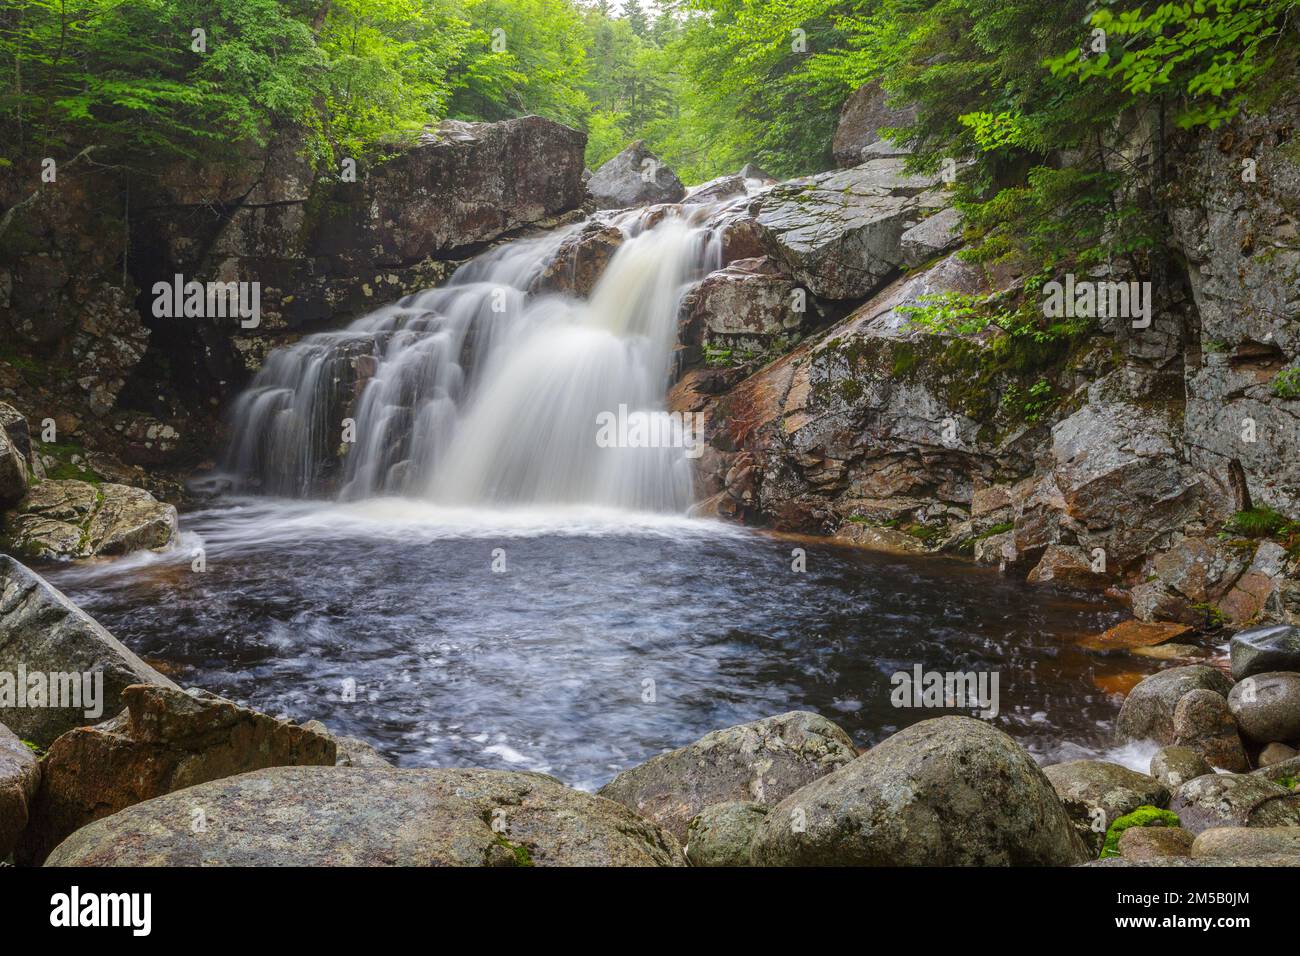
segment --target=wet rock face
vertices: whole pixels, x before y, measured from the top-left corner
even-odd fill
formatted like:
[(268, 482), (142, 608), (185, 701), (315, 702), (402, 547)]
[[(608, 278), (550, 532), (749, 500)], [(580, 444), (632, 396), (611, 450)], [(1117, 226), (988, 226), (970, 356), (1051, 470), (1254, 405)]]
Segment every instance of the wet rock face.
[(1252, 675), (1272, 671), (1285, 671), (1300, 672), (1300, 628), (1289, 625), (1276, 625), (1243, 630), (1233, 636), (1230, 643), (1230, 655), (1233, 680), (1241, 681)]
[(46, 748), (65, 731), (113, 717), (126, 705), (121, 693), (129, 685), (147, 683), (175, 689), (175, 684), (152, 669), (42, 578), (9, 556), (0, 555), (0, 674), (37, 673), (47, 676), (67, 674), (102, 676), (101, 713), (87, 715), (91, 702), (84, 695), (79, 706), (19, 706), (16, 701), (0, 708), (0, 721), (21, 737)]
[(1088, 554), (1101, 547), (1112, 572), (1133, 565), (1171, 539), (1174, 532), (1200, 514), (1203, 490), (1199, 476), (1192, 469), (1178, 464), (1181, 448), (1179, 425), (1170, 415), (1103, 397), (1104, 388), (1094, 388), (1093, 400), (1052, 428), (1049, 465), (1034, 489), (1018, 506), (1015, 524), (1015, 548), (1018, 560), (1032, 559), (1050, 544), (1063, 542), (1079, 544)]
[(801, 788), (771, 809), (756, 833), (751, 851), (753, 862), (760, 865), (861, 865), (894, 866), (1067, 865), (1084, 862), (1088, 854), (1050, 783), (1027, 753), (1002, 732), (971, 718), (947, 717), (920, 722), (891, 737), (846, 766)]
[(1218, 605), (1250, 565), (1251, 553), (1237, 542), (1226, 542), (1215, 538), (1187, 537), (1150, 562), (1145, 580), (1131, 590), (1134, 616), (1147, 621), (1163, 620), (1195, 625), (1204, 624), (1206, 606)]
[(862, 299), (878, 289), (904, 265), (899, 243), (905, 231), (914, 225), (920, 214), (919, 194), (938, 185), (938, 179), (905, 174), (901, 158), (874, 159), (850, 169), (827, 173), (778, 185), (762, 198), (757, 221), (768, 233), (775, 250), (794, 277), (816, 295), (833, 300)]
[(531, 285), (530, 292), (535, 294), (562, 293), (581, 298), (588, 297), (625, 239), (621, 230), (593, 220), (576, 233), (563, 241)]
[(667, 830), (680, 841), (686, 842), (688, 823), (705, 808), (716, 804), (740, 801), (771, 806), (810, 781), (848, 763), (857, 755), (850, 739), (841, 729), (817, 714), (794, 712), (712, 732), (693, 744), (655, 757), (640, 766), (622, 772), (599, 791), (600, 795), (628, 807)]
[(840, 167), (852, 167), (864, 161), (869, 148), (878, 144), (884, 145), (879, 131), (883, 128), (907, 126), (916, 121), (915, 107), (891, 108), (886, 102), (886, 96), (878, 84), (873, 82), (860, 87), (843, 105), (832, 143), (833, 156)]
[(17, 553), (37, 558), (72, 558), (120, 555), (140, 550), (159, 550), (171, 544), (179, 529), (175, 506), (158, 502), (152, 495), (142, 489), (109, 483), (96, 486), (81, 481), (48, 479), (33, 486), (14, 509), (4, 516), (6, 534), (10, 544)]
[(102, 725), (71, 730), (53, 742), (43, 762), (42, 786), (34, 803), (34, 825), (28, 830), (21, 855), (26, 863), (37, 864), (67, 836), (91, 822), (132, 805), (197, 784), (271, 766), (335, 765), (336, 745), (332, 738), (200, 691), (189, 692), (149, 685), (134, 685), (122, 691), (127, 711)]
[(685, 204), (712, 203), (741, 197), (746, 195), (745, 175), (736, 174), (719, 177), (689, 189), (682, 201)]
[[(1300, 101), (1293, 95), (1258, 116), (1242, 116), (1216, 134), (1199, 138), (1178, 170), (1175, 208), (1171, 218), (1174, 241), (1186, 257), (1200, 325), (1201, 352), (1189, 364), (1187, 376), (1187, 433), (1194, 439), (1191, 459), (1229, 489), (1231, 462), (1239, 461), (1254, 499), (1292, 516), (1300, 511), (1300, 405), (1287, 389), (1278, 389), (1278, 374), (1294, 368), (1300, 353), (1300, 259), (1300, 167), (1288, 152)], [(1253, 422), (1254, 441), (1246, 440), (1247, 419)]]
[(698, 344), (706, 349), (727, 350), (740, 353), (761, 352), (788, 344), (811, 317), (808, 312), (815, 307), (807, 296), (797, 296), (795, 282), (768, 258), (738, 260), (707, 276), (684, 297), (682, 305), (683, 333), (678, 337), (684, 344)]
[(682, 201), (687, 195), (686, 190), (674, 172), (653, 154), (642, 140), (637, 140), (597, 169), (585, 186), (600, 209), (619, 209), (661, 203), (674, 203)]
[(27, 438), (26, 421), (10, 406), (0, 403), (0, 508), (19, 502), (26, 492), (30, 474), (30, 440), (26, 441), (26, 453), (20, 443)]
[[(942, 359), (966, 345), (956, 337), (933, 334), (910, 323), (907, 310), (931, 296), (951, 292), (970, 294), (988, 289), (980, 275), (952, 256), (924, 272), (899, 280), (823, 335), (806, 342), (736, 386), (716, 403), (709, 439), (719, 454), (705, 457), (701, 487), (727, 491), (722, 511), (787, 530), (833, 532), (852, 517), (882, 526), (922, 517), (945, 524), (970, 507), (976, 481), (993, 473), (991, 447), (979, 439), (979, 424), (966, 416), (959, 405), (970, 391), (969, 372), (944, 366)], [(990, 512), (979, 519), (991, 526), (1006, 517)], [(749, 475), (744, 484), (727, 479), (731, 473)], [(1008, 463), (1020, 457), (1013, 449), (1005, 456)]]
[[(279, 767), (228, 777), (135, 805), (78, 830), (48, 857), (48, 866), (287, 866), (683, 866), (682, 848), (672, 836), (619, 804), (573, 790), (542, 774), (466, 769), (408, 770), (325, 767)], [(207, 830), (195, 834), (190, 824), (195, 806), (204, 809)]]

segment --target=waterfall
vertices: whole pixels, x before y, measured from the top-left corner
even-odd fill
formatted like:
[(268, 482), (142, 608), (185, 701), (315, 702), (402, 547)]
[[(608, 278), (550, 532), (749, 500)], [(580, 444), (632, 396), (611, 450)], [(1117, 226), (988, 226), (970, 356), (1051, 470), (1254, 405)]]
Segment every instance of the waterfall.
[[(682, 513), (693, 503), (689, 436), (665, 409), (682, 297), (692, 284), (722, 264), (716, 214), (732, 205), (669, 206), (607, 215), (601, 224), (616, 226), (625, 237), (586, 301), (569, 295), (528, 291), (564, 243), (584, 227), (580, 224), (501, 246), (462, 265), (445, 285), (384, 306), (339, 331), (315, 334), (273, 353), (231, 409), (232, 440), (224, 464), (238, 489), (298, 498), (333, 493), (346, 500), (398, 494), (455, 506), (592, 505)], [(628, 447), (598, 442), (598, 420), (625, 412), (635, 425), (669, 438), (652, 447)]]

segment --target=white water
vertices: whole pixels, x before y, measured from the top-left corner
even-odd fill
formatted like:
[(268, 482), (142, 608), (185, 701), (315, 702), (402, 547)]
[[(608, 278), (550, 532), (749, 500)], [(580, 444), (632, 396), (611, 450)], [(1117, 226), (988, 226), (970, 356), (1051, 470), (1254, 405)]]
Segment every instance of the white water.
[[(464, 264), (444, 288), (428, 290), (377, 310), (338, 332), (318, 334), (274, 353), (232, 409), (233, 438), (226, 464), (238, 488), (300, 498), (335, 491), (345, 501), (398, 494), (452, 507), (590, 506), (682, 513), (692, 504), (691, 462), (680, 440), (654, 448), (599, 447), (597, 417), (626, 407), (633, 415), (665, 417), (664, 399), (670, 380), (681, 298), (694, 282), (721, 265), (715, 205), (619, 214), (610, 220), (627, 236), (587, 301), (556, 294), (534, 296), (527, 291), (563, 242), (581, 226), (506, 245)], [(346, 419), (355, 421), (353, 442), (344, 441)]]

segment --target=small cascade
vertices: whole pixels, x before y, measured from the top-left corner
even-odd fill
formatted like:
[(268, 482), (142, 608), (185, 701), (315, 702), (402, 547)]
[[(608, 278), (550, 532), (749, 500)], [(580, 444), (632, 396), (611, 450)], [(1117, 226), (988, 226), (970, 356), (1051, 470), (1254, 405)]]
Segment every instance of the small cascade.
[[(299, 498), (333, 493), (347, 500), (399, 494), (448, 505), (485, 507), (587, 505), (682, 513), (692, 504), (691, 445), (697, 438), (665, 410), (681, 300), (692, 284), (721, 265), (718, 214), (736, 204), (664, 206), (604, 215), (625, 237), (587, 299), (529, 290), (560, 248), (583, 224), (503, 245), (462, 265), (444, 287), (424, 291), (378, 309), (340, 331), (316, 334), (274, 353), (232, 408), (233, 439), (224, 464), (239, 490)], [(598, 441), (599, 423), (617, 416), (621, 432), (658, 435), (654, 443)]]

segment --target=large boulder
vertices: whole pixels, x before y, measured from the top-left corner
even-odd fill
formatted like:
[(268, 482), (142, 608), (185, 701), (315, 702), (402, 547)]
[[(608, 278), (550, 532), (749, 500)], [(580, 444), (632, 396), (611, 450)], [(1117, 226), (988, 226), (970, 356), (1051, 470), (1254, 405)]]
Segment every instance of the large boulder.
[(77, 829), (134, 804), (215, 779), (273, 766), (335, 766), (337, 754), (336, 743), (330, 736), (252, 710), (199, 690), (187, 692), (153, 685), (133, 685), (122, 692), (128, 710), (102, 725), (73, 729), (53, 742), (43, 762), (44, 772), (34, 814), (35, 822), (24, 841), (23, 856), (28, 863), (40, 863), (52, 848)]
[(1081, 838), (1095, 854), (1100, 852), (1107, 830), (1115, 820), (1143, 806), (1167, 806), (1171, 792), (1156, 779), (1111, 762), (1088, 760), (1079, 760), (1045, 767), (1043, 771), (1070, 815)]
[(1176, 790), (1170, 802), (1170, 810), (1177, 814), (1184, 828), (1196, 834), (1215, 827), (1267, 827), (1300, 826), (1300, 795), (1268, 779), (1252, 774), (1211, 774), (1188, 781)]
[(1150, 739), (1165, 745), (1174, 743), (1174, 712), (1178, 702), (1185, 693), (1197, 689), (1208, 689), (1225, 696), (1232, 687), (1231, 680), (1212, 666), (1198, 664), (1167, 668), (1142, 680), (1130, 691), (1123, 704), (1116, 721), (1116, 734), (1120, 741)]
[(736, 351), (740, 353), (760, 353), (789, 339), (796, 338), (799, 330), (808, 319), (809, 302), (802, 310), (796, 308), (795, 283), (769, 257), (735, 261), (723, 269), (710, 274), (693, 287), (683, 299), (681, 310), (685, 333), (681, 338), (685, 343), (700, 344), (707, 349)]
[(805, 712), (792, 712), (712, 732), (692, 744), (657, 756), (638, 766), (620, 773), (599, 791), (600, 796), (619, 802), (666, 829), (681, 842), (686, 842), (689, 822), (705, 808), (715, 804), (743, 801), (773, 806), (804, 785), (849, 763), (857, 756), (851, 740), (839, 727), (819, 715)]
[(814, 294), (832, 300), (861, 299), (882, 287), (905, 264), (900, 248), (901, 236), (920, 219), (919, 194), (938, 185), (934, 178), (907, 174), (900, 158), (875, 159), (855, 167), (776, 185), (760, 201), (759, 224), (767, 231), (774, 248), (796, 279)]
[(963, 219), (962, 214), (954, 207), (944, 207), (905, 231), (900, 238), (900, 254), (903, 264), (909, 268), (917, 268), (952, 250), (961, 243)]
[(722, 176), (690, 188), (682, 202), (686, 204), (701, 204), (718, 203), (747, 195), (746, 176), (738, 174)]
[(421, 136), (417, 144), (371, 170), (361, 184), (338, 183), (332, 195), (331, 221), (322, 230), (319, 250), (352, 258), (365, 254), (376, 267), (408, 266), (430, 257), (445, 258), (580, 205), (584, 194), (581, 178), (585, 135), (535, 115), (494, 123), (445, 121)]
[(1272, 671), (1285, 671), (1300, 672), (1300, 628), (1285, 624), (1246, 629), (1235, 634), (1230, 641), (1230, 655), (1233, 680), (1239, 681), (1256, 674)]
[(673, 171), (653, 154), (642, 140), (637, 140), (596, 170), (586, 185), (598, 208), (607, 209), (618, 209), (660, 203), (676, 203), (686, 198), (686, 189)]
[(172, 544), (178, 532), (178, 518), (175, 506), (158, 501), (143, 489), (112, 483), (95, 486), (83, 481), (47, 479), (34, 485), (14, 510), (5, 516), (6, 533), (11, 546), (19, 554), (42, 559), (121, 555), (138, 550), (161, 550)]
[(1070, 865), (1086, 860), (1087, 852), (1049, 781), (1029, 756), (1008, 735), (972, 718), (946, 717), (923, 721), (895, 734), (847, 766), (800, 789), (772, 809), (756, 833), (751, 851), (753, 862), (762, 865), (866, 865), (893, 866)]
[(1232, 772), (1243, 772), (1252, 768), (1239, 735), (1237, 724), (1230, 710), (1228, 702), (1220, 693), (1206, 689), (1195, 689), (1182, 696), (1175, 707), (1173, 722), (1175, 743), (1180, 746), (1190, 747), (1203, 755), (1212, 766)]
[(390, 770), (331, 767), (275, 767), (213, 781), (129, 807), (77, 831), (50, 854), (46, 866), (683, 866), (682, 849), (671, 835), (616, 803), (568, 788), (542, 774), (470, 769)]
[(1266, 672), (1253, 675), (1236, 684), (1228, 695), (1228, 706), (1242, 733), (1253, 741), (1262, 744), (1277, 741), (1290, 743), (1300, 741), (1300, 672)]
[[(46, 748), (68, 730), (115, 716), (126, 705), (122, 693), (128, 685), (144, 683), (176, 689), (172, 682), (151, 668), (41, 577), (9, 556), (0, 555), (0, 720), (21, 737)], [(18, 676), (27, 675), (27, 703), (17, 698)], [(32, 686), (48, 686), (39, 704), (34, 699)], [(47, 706), (74, 700), (74, 706)]]
[(6, 860), (14, 850), (29, 821), (31, 805), (36, 796), (41, 777), (41, 767), (35, 753), (4, 725), (0, 723), (0, 862)]
[(835, 161), (840, 167), (851, 167), (860, 164), (873, 152), (893, 151), (893, 147), (882, 140), (881, 129), (909, 126), (917, 120), (915, 107), (894, 108), (888, 104), (886, 94), (875, 81), (857, 89), (842, 106), (832, 143), (832, 149)]

